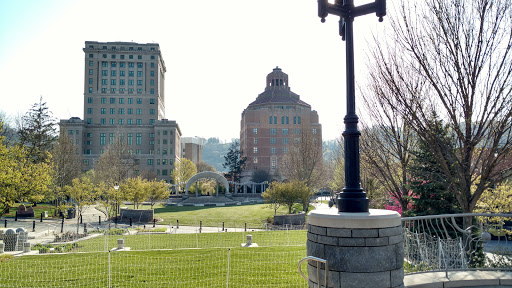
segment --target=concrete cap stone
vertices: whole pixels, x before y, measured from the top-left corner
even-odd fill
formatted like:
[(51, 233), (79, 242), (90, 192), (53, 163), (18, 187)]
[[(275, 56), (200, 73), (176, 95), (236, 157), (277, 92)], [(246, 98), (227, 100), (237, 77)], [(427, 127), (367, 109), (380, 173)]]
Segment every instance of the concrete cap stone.
[(365, 229), (384, 228), (399, 226), (401, 225), (401, 217), (399, 213), (395, 211), (378, 209), (370, 209), (369, 212), (359, 213), (353, 213), (339, 212), (334, 208), (329, 209), (320, 209), (311, 211), (308, 215), (308, 219), (307, 220), (308, 224), (317, 226), (335, 228)]

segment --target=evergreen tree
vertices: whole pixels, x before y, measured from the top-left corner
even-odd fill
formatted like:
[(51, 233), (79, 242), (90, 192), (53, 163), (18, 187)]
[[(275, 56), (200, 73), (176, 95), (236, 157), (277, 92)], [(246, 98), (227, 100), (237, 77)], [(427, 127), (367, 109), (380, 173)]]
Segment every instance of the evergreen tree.
[(241, 175), (242, 170), (245, 168), (245, 164), (247, 159), (243, 154), (244, 153), (240, 149), (239, 141), (235, 139), (235, 141), (231, 143), (227, 155), (224, 156), (225, 162), (223, 165), (223, 167), (228, 169), (228, 175), (236, 182), (240, 181)]
[(38, 103), (33, 104), (32, 108), (26, 113), (21, 122), (21, 126), (18, 131), (19, 137), (19, 144), (26, 147), (27, 151), (27, 156), (36, 163), (42, 162), (50, 157), (48, 153), (52, 148), (57, 138), (56, 128), (55, 127), (55, 121), (52, 115), (41, 96)]
[[(461, 209), (455, 196), (454, 189), (459, 189), (458, 185), (448, 180), (443, 172), (439, 159), (430, 150), (428, 146), (429, 144), (420, 138), (417, 151), (413, 152), (414, 156), (413, 160), (409, 169), (411, 177), (410, 186), (413, 193), (413, 200), (414, 206), (411, 212), (417, 215), (434, 215), (443, 214), (460, 213)], [(436, 132), (437, 140), (443, 151), (443, 163), (450, 163), (449, 169), (453, 170), (458, 169), (455, 159), (456, 148), (454, 140), (446, 125), (434, 115), (434, 119), (429, 123)]]

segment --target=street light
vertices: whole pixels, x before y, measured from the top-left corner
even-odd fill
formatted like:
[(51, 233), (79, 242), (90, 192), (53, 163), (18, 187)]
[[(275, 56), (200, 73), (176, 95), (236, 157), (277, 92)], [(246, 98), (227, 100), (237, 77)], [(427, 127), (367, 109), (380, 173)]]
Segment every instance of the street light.
[(346, 185), (342, 192), (338, 194), (337, 201), (338, 212), (369, 212), (369, 201), (360, 185), (359, 137), (361, 133), (358, 130), (358, 117), (355, 110), (355, 87), (353, 33), (353, 21), (355, 17), (361, 16), (375, 12), (381, 23), (386, 13), (386, 0), (375, 0), (374, 2), (355, 7), (352, 0), (336, 0), (333, 5), (326, 0), (318, 0), (318, 15), (323, 23), (328, 14), (332, 14), (340, 17), (339, 26), (339, 33), (343, 41), (346, 41), (347, 107), (347, 113), (344, 119), (345, 129), (343, 133), (345, 153), (345, 177)]

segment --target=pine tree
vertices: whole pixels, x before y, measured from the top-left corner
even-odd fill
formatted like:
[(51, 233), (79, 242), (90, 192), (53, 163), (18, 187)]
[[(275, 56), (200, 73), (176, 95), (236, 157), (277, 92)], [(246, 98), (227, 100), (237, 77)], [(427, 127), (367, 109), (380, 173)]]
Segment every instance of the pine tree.
[(55, 121), (52, 115), (41, 96), (39, 102), (34, 104), (30, 110), (23, 117), (21, 125), (18, 131), (19, 137), (19, 144), (26, 147), (27, 151), (27, 156), (35, 163), (40, 163), (49, 158), (48, 153), (52, 148), (57, 138), (57, 135), (55, 125)]
[[(409, 169), (411, 177), (410, 187), (413, 192), (413, 198), (414, 206), (411, 212), (417, 215), (432, 215), (460, 213), (461, 209), (453, 191), (454, 189), (458, 189), (458, 185), (452, 183), (446, 177), (441, 168), (439, 159), (432, 153), (428, 147), (429, 144), (419, 138), (418, 149), (414, 153), (414, 157)], [(456, 152), (455, 143), (446, 125), (434, 115), (434, 120), (431, 121), (432, 129), (436, 130), (437, 140), (440, 146), (443, 147), (443, 155), (445, 163), (450, 163), (449, 169), (458, 169), (454, 156)]]
[(227, 155), (224, 156), (225, 162), (223, 165), (223, 167), (228, 169), (228, 175), (236, 182), (240, 181), (242, 171), (245, 167), (245, 163), (247, 159), (243, 154), (244, 153), (240, 149), (239, 141), (235, 140), (230, 146)]

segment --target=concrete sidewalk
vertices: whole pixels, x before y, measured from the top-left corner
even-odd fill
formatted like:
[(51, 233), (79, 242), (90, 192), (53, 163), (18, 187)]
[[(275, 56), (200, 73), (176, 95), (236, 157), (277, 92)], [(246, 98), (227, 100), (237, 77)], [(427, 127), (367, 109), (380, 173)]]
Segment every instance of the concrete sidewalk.
[(435, 272), (412, 274), (405, 275), (404, 280), (405, 287), (412, 288), (437, 288), (460, 287), (479, 287), (483, 288), (512, 287), (512, 271), (489, 271), (472, 270), (468, 271), (452, 271), (448, 272), (448, 278), (445, 272)]

